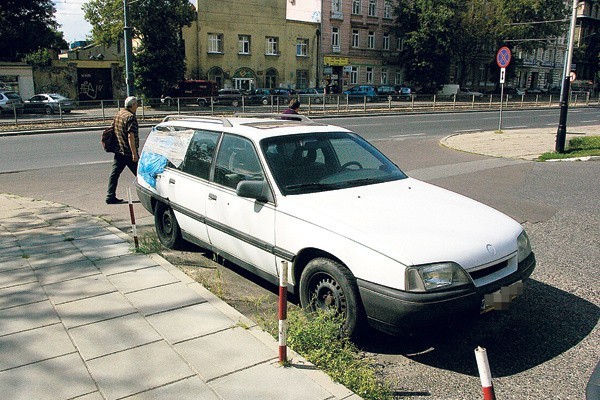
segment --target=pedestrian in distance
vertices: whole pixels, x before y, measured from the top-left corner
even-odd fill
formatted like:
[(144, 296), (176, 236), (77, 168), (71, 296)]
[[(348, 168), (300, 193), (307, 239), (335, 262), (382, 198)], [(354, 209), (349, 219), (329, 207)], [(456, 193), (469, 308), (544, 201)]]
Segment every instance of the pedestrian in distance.
[[(288, 115), (298, 115), (298, 110), (300, 106), (300, 102), (298, 99), (294, 98), (290, 100), (289, 107), (285, 109), (282, 113)], [(287, 117), (283, 117), (282, 119), (295, 120), (302, 120), (299, 118)]]
[(109, 177), (108, 189), (106, 197), (106, 204), (118, 204), (123, 202), (123, 199), (117, 198), (116, 193), (119, 178), (126, 166), (136, 176), (139, 157), (138, 149), (139, 145), (138, 123), (136, 115), (136, 111), (138, 107), (137, 97), (131, 96), (125, 99), (124, 108), (118, 111), (114, 118), (114, 128), (118, 146), (115, 152), (111, 173)]

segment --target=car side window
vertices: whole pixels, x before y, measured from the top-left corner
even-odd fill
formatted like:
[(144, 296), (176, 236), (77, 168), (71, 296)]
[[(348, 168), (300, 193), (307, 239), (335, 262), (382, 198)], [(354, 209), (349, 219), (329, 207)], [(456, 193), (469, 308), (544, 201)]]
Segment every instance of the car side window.
[(216, 160), (214, 180), (217, 183), (236, 190), (238, 182), (246, 180), (254, 180), (259, 181), (264, 180), (264, 174), (254, 147), (250, 141), (244, 138), (232, 135), (224, 135)]
[(205, 131), (196, 130), (193, 135), (184, 160), (181, 166), (181, 170), (199, 178), (208, 180), (213, 159), (219, 135), (217, 132)]

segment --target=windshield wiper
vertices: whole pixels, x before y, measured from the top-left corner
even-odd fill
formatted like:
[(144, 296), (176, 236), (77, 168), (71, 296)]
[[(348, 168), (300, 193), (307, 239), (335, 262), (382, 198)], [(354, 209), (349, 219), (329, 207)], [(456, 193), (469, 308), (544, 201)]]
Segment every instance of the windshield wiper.
[(311, 189), (326, 189), (339, 188), (339, 184), (327, 184), (311, 182), (309, 183), (305, 183), (289, 185), (285, 186), (286, 190)]

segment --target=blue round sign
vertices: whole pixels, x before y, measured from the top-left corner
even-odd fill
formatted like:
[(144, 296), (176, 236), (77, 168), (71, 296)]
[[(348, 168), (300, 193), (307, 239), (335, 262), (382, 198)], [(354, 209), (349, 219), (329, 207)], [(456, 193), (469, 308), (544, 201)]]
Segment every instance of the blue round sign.
[(501, 68), (506, 68), (509, 64), (511, 60), (511, 52), (509, 48), (505, 46), (498, 50), (496, 58), (497, 65)]

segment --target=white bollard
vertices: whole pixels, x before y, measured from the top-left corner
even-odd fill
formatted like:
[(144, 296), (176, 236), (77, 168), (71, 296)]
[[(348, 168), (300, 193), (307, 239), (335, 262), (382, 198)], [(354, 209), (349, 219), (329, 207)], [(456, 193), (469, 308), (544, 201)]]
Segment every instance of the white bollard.
[(486, 349), (479, 346), (475, 350), (475, 354), (480, 377), (481, 381), (484, 400), (496, 400), (496, 399), (492, 383), (491, 373), (488, 360), (487, 355)]
[(287, 362), (287, 285), (288, 265), (288, 261), (282, 261), (281, 264), (279, 287), (279, 308), (278, 312), (279, 324), (279, 363), (283, 364)]

